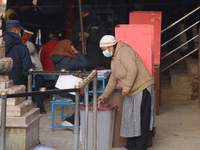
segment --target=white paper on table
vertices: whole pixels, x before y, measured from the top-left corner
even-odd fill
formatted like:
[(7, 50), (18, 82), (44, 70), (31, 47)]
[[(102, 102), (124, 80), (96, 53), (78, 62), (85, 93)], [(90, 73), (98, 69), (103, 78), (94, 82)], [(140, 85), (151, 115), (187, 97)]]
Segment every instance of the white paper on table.
[(104, 76), (107, 72), (111, 72), (111, 69), (106, 69), (104, 70), (97, 70), (97, 76)]
[[(70, 89), (75, 87), (73, 86), (80, 84), (78, 83), (82, 81), (82, 78), (79, 78), (72, 75), (60, 75), (58, 78), (57, 82), (56, 83), (55, 87), (59, 89)], [(68, 92), (71, 94), (75, 95), (75, 92)]]

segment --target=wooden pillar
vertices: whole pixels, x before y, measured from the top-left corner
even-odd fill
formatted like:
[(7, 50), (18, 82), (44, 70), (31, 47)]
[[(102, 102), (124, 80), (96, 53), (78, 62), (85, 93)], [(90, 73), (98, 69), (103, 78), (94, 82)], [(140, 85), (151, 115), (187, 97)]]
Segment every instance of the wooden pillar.
[(160, 84), (160, 65), (156, 65), (154, 66), (155, 74), (154, 73), (155, 81), (155, 89), (156, 103), (156, 115), (159, 115), (159, 106), (161, 102), (160, 94), (161, 96), (160, 91), (161, 93)]
[[(198, 52), (199, 50), (198, 55), (198, 94), (199, 106), (200, 104), (200, 37), (199, 37), (199, 39)], [(199, 36), (200, 36), (200, 27), (199, 29)]]

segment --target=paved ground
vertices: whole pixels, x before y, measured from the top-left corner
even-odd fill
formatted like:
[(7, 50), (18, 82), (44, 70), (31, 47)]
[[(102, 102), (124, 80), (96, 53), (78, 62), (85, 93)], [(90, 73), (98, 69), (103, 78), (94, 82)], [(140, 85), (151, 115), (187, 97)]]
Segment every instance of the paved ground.
[[(200, 108), (198, 104), (198, 100), (191, 101), (162, 101), (160, 109), (160, 115), (157, 116), (157, 130), (156, 136), (153, 140), (153, 147), (147, 149), (150, 150), (196, 150), (200, 149)], [(51, 110), (50, 99), (45, 99), (45, 107), (47, 112), (40, 120), (40, 140), (41, 144), (54, 148), (57, 150), (73, 150), (73, 145), (74, 135), (73, 131), (71, 131), (64, 129), (56, 129), (52, 133), (51, 128)], [(55, 112), (56, 124), (60, 124), (61, 120), (60, 119), (60, 106), (56, 106)], [(73, 113), (73, 108), (68, 107), (64, 108), (70, 113)], [(112, 150), (117, 150), (120, 148), (112, 148)], [(79, 145), (80, 149), (81, 149), (81, 144)]]

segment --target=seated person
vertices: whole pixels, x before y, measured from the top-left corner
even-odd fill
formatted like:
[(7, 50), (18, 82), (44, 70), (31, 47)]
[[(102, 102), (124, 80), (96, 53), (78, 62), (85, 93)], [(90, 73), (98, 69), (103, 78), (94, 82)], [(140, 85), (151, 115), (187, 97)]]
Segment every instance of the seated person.
[(54, 49), (59, 42), (60, 42), (59, 38), (61, 35), (59, 34), (61, 34), (58, 30), (54, 29), (52, 29), (49, 34), (49, 38), (50, 40), (42, 46), (42, 47), (39, 54), (40, 60), (42, 64), (44, 72), (45, 71), (54, 71), (53, 63), (52, 62), (51, 55), (50, 55), (52, 51), (53, 53)]
[[(62, 69), (66, 69), (66, 71), (73, 71), (87, 68), (88, 65), (88, 61), (81, 51), (77, 51), (70, 40), (65, 39), (65, 40), (60, 41), (51, 54), (51, 56), (53, 63), (55, 71), (59, 71)], [(74, 126), (74, 114), (68, 118), (64, 119), (66, 120), (62, 122), (63, 127), (64, 126)], [(75, 100), (75, 96), (67, 93), (64, 95), (60, 95), (63, 96), (73, 99), (74, 102)], [(84, 100), (83, 99), (83, 96), (80, 96), (80, 101)]]
[[(39, 71), (43, 71), (41, 62), (40, 61), (38, 56), (37, 51), (34, 44), (32, 42), (28, 41), (25, 43), (27, 46), (27, 47), (29, 50), (31, 60), (35, 67), (35, 69), (33, 70)], [(44, 80), (43, 75), (35, 75), (35, 90), (38, 91), (39, 91), (41, 87), (44, 87)], [(37, 107), (40, 108), (40, 113), (45, 114), (46, 114), (46, 110), (45, 112), (43, 101), (44, 101), (44, 95), (39, 95), (41, 96), (36, 96), (37, 100)]]

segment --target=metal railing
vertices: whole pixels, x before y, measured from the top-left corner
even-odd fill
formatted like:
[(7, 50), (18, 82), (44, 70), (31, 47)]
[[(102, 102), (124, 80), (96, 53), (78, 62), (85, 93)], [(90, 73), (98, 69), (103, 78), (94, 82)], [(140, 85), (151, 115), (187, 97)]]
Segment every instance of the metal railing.
[[(78, 150), (79, 148), (79, 117), (80, 111), (79, 113), (80, 96), (80, 92), (86, 87), (87, 87), (86, 98), (86, 121), (85, 130), (88, 131), (88, 113), (89, 93), (88, 86), (91, 81), (93, 81), (93, 121), (94, 119), (93, 126), (94, 131), (93, 134), (94, 141), (93, 144), (93, 149), (96, 150), (97, 148), (97, 72), (98, 71), (94, 70), (91, 72), (67, 72), (63, 70), (63, 71), (48, 72), (42, 71), (33, 71), (33, 69), (30, 73), (29, 78), (29, 84), (28, 88), (32, 88), (31, 83), (33, 81), (30, 81), (32, 78), (30, 77), (34, 74), (53, 75), (87, 75), (87, 77), (81, 82), (73, 88), (71, 89), (67, 89), (61, 90), (57, 89), (51, 90), (46, 90), (46, 88), (41, 88), (40, 91), (33, 91), (32, 93), (31, 89), (28, 89), (28, 92), (24, 93), (8, 94), (5, 91), (1, 93), (1, 129), (0, 146), (0, 150), (5, 150), (6, 130), (6, 108), (7, 98), (20, 97), (32, 96), (41, 95), (60, 94), (62, 93), (75, 92), (75, 112), (74, 141), (74, 150)], [(88, 132), (85, 132), (85, 150), (89, 149), (88, 148)]]
[(178, 23), (189, 16), (195, 12), (200, 9), (200, 7), (197, 7), (197, 8), (189, 13), (178, 20), (172, 24), (161, 31), (161, 35), (163, 33)]
[[(200, 9), (200, 7), (198, 7), (192, 11), (175, 22), (166, 28), (161, 31), (161, 34), (165, 32), (169, 29), (177, 24), (184, 19), (188, 17), (195, 12)], [(198, 21), (196, 22), (184, 30), (173, 37), (167, 41), (162, 44), (161, 43), (161, 48), (179, 36), (184, 33), (188, 30), (195, 26), (196, 25), (200, 23), (200, 21)], [(166, 56), (161, 57), (161, 61), (162, 60), (168, 56), (181, 48), (193, 40), (199, 37), (199, 34), (197, 34), (197, 35), (187, 41), (170, 52), (165, 55)], [(166, 70), (172, 66), (176, 64), (182, 60), (198, 50), (198, 48), (195, 49), (179, 59), (173, 63), (169, 65), (160, 71), (162, 72)]]

